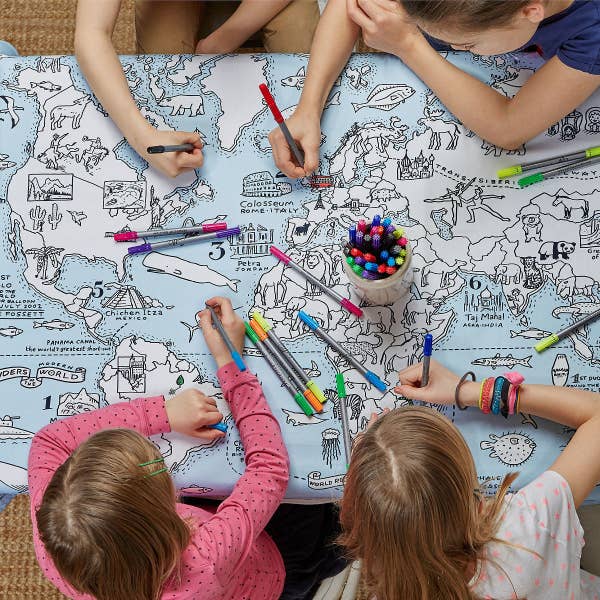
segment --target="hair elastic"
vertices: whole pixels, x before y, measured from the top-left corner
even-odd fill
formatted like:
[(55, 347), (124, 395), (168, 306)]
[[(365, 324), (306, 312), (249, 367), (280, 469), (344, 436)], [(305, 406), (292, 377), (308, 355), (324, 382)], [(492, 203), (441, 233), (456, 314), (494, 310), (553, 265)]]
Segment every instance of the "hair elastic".
[(455, 405), (462, 411), (467, 409), (468, 407), (461, 404), (459, 400), (459, 390), (461, 386), (466, 380), (467, 377), (471, 377), (471, 379), (474, 383), (476, 381), (476, 377), (475, 372), (469, 371), (462, 376), (455, 389)]

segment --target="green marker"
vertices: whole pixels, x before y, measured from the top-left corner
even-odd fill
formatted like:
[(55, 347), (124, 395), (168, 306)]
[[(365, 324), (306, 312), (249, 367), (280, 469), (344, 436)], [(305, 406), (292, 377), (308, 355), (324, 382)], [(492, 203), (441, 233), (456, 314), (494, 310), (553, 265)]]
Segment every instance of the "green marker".
[(344, 378), (342, 373), (336, 373), (336, 384), (339, 401), (339, 407), (341, 418), (343, 436), (346, 459), (346, 468), (349, 464), (351, 455), (352, 442), (349, 427), (346, 398), (347, 394), (346, 393)]
[(518, 180), (518, 184), (522, 188), (526, 187), (535, 183), (543, 181), (549, 177), (571, 170), (576, 169), (584, 168), (591, 164), (600, 162), (600, 154), (599, 154), (593, 158), (580, 160), (579, 161), (571, 162), (561, 167), (538, 173), (533, 174)]
[(543, 339), (537, 344), (534, 347), (537, 352), (541, 352), (548, 348), (569, 335), (581, 327), (599, 317), (600, 317), (600, 309), (598, 309), (577, 322), (569, 326), (557, 333), (551, 335)]
[(246, 334), (259, 349), (265, 359), (271, 367), (282, 383), (295, 400), (302, 410), (307, 416), (312, 416), (314, 412), (313, 408), (299, 391), (295, 390), (280, 367), (275, 360), (270, 354), (266, 347), (261, 341), (248, 322), (244, 322), (246, 330)]
[(507, 178), (518, 175), (531, 170), (563, 163), (589, 159), (600, 155), (600, 146), (568, 154), (530, 162), (501, 169), (497, 173), (498, 179)]
[(262, 315), (259, 311), (256, 310), (251, 314), (254, 319), (263, 329), (283, 356), (287, 359), (287, 361), (302, 382), (314, 395), (322, 404), (326, 402), (327, 398), (315, 383), (306, 374), (304, 370), (301, 366), (287, 349), (275, 332), (272, 326)]

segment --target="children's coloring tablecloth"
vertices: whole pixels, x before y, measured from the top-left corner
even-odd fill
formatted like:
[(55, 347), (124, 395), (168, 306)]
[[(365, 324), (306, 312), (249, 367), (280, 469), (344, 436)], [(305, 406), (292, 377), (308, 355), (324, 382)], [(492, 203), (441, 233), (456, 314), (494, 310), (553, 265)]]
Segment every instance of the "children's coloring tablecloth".
[[(155, 437), (178, 486), (195, 495), (226, 496), (244, 469), (243, 449), (227, 407), (215, 385), (215, 367), (193, 317), (208, 296), (227, 295), (241, 314), (258, 306), (274, 324), (276, 332), (329, 397), (324, 413), (307, 419), (248, 341), (246, 360), (260, 378), (289, 448), (292, 473), (287, 495), (290, 500), (324, 500), (341, 496), (345, 464), (334, 376), (339, 369), (347, 376), (352, 434), (364, 428), (370, 413), (405, 403), (390, 391), (382, 395), (303, 327), (295, 316), (300, 308), (315, 317), (346, 349), (393, 386), (399, 369), (420, 359), (424, 332), (434, 334), (434, 357), (460, 374), (472, 368), (480, 378), (516, 368), (528, 381), (598, 390), (599, 323), (589, 325), (540, 355), (532, 349), (537, 340), (600, 307), (599, 272), (600, 256), (599, 165), (520, 190), (514, 180), (498, 181), (497, 168), (592, 146), (600, 143), (600, 94), (514, 153), (487, 144), (461, 125), (399, 60), (385, 55), (354, 55), (331, 91), (324, 114), (320, 172), (332, 176), (333, 187), (314, 189), (304, 181), (289, 181), (275, 168), (266, 136), (275, 124), (257, 88), (265, 80), (286, 116), (292, 114), (304, 83), (305, 55), (145, 56), (121, 58), (131, 90), (145, 117), (158, 129), (200, 130), (206, 141), (204, 168), (170, 179), (157, 173), (132, 150), (91, 93), (72, 57), (0, 57), (0, 418), (0, 493), (26, 491), (27, 455), (34, 432), (55, 419), (144, 395), (171, 394), (192, 385), (216, 396), (230, 429), (225, 439), (208, 445), (175, 434)], [(365, 317), (358, 320), (269, 254), (271, 243), (283, 248), (332, 289), (357, 301), (343, 273), (341, 250), (349, 224), (377, 213), (389, 215), (405, 227), (413, 248), (410, 291), (391, 306), (364, 306)], [(449, 407), (440, 409), (457, 424), (468, 441), (481, 476), (493, 489), (507, 471), (520, 470), (519, 486), (550, 465), (573, 431), (523, 413), (505, 420)], [(240, 237), (127, 257), (125, 244), (116, 244), (105, 232), (171, 227), (219, 219), (242, 226)], [(476, 57), (465, 53), (446, 57), (510, 97), (528, 79), (535, 65), (523, 56)]]

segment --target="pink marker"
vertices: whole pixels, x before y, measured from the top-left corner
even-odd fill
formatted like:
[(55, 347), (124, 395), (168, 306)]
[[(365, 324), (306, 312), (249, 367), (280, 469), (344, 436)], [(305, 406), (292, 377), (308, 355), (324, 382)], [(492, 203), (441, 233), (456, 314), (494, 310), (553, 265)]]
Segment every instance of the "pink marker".
[(271, 246), (270, 251), (274, 256), (288, 266), (304, 276), (308, 280), (323, 291), (327, 295), (335, 300), (348, 311), (358, 317), (363, 316), (363, 311), (349, 300), (343, 297), (328, 287), (321, 281), (292, 260), (289, 256), (275, 246)]
[(191, 234), (208, 233), (225, 230), (227, 227), (226, 221), (193, 226), (168, 229), (159, 229), (143, 231), (129, 231), (113, 234), (114, 241), (120, 242), (135, 241), (139, 238), (155, 237), (178, 234), (186, 235)]

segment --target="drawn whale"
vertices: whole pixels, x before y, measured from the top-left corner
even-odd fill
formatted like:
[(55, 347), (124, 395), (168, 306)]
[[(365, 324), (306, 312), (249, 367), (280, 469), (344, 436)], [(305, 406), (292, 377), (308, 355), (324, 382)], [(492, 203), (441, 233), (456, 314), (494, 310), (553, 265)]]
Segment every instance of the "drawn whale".
[(225, 286), (229, 287), (232, 291), (237, 292), (237, 286), (240, 280), (230, 279), (205, 265), (192, 262), (174, 256), (162, 254), (158, 252), (150, 252), (144, 259), (142, 263), (147, 269), (150, 272), (170, 275), (178, 278), (197, 283), (208, 283), (218, 287)]

